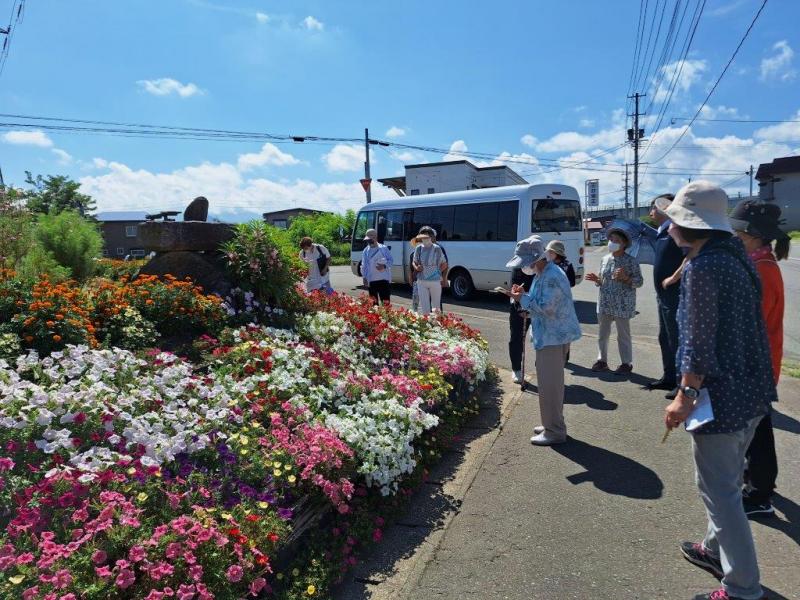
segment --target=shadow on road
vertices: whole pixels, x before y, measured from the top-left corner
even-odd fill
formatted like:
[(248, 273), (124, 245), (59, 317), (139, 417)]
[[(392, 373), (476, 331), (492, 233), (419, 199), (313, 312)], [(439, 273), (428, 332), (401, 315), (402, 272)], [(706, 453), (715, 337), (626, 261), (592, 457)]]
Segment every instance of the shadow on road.
[(592, 378), (607, 382), (615, 382), (628, 381), (635, 385), (644, 386), (653, 381), (653, 379), (639, 374), (635, 372), (627, 375), (618, 375), (612, 371), (598, 372), (592, 371), (590, 367), (580, 365), (570, 362), (566, 366), (575, 376)]
[(576, 312), (578, 319), (581, 324), (598, 324), (597, 311), (597, 303), (592, 301), (576, 300), (574, 302)]
[(792, 500), (775, 492), (772, 502), (774, 507), (783, 514), (783, 520), (776, 515), (770, 518), (758, 519), (757, 522), (763, 525), (782, 532), (795, 542), (796, 544), (800, 545), (800, 506)]
[(371, 597), (375, 584), (393, 572), (398, 562), (414, 554), (433, 531), (442, 527), (448, 514), (460, 509), (460, 501), (443, 492), (443, 484), (454, 478), (465, 457), (469, 445), (499, 426), (501, 413), (502, 391), (499, 385), (488, 388), (482, 394), (479, 414), (466, 423), (444, 452), (440, 461), (431, 467), (427, 482), (420, 485), (405, 506), (401, 504), (396, 520), (387, 524), (382, 543), (372, 548), (365, 562), (359, 564), (330, 595), (336, 600), (365, 600)]
[(580, 385), (568, 385), (565, 391), (565, 404), (586, 404), (587, 407), (597, 410), (605, 410), (603, 411), (615, 410), (618, 408), (618, 404), (605, 398), (603, 394), (596, 390)]
[(798, 421), (792, 417), (785, 414), (781, 413), (774, 409), (774, 404), (773, 406), (772, 419), (773, 427), (791, 433), (800, 434), (800, 421)]
[(596, 488), (609, 494), (624, 496), (635, 499), (659, 499), (663, 493), (663, 483), (653, 470), (627, 457), (608, 450), (570, 437), (567, 443), (552, 446), (553, 450), (583, 467), (586, 471), (566, 477), (574, 486), (586, 482), (592, 482)]

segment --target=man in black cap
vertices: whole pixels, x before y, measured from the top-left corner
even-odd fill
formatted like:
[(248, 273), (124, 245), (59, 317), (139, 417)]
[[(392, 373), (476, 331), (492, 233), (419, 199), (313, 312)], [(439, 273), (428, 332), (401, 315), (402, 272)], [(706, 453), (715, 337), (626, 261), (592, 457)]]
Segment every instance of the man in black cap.
[(676, 357), (678, 346), (678, 336), (677, 313), (680, 296), (680, 282), (665, 286), (664, 282), (680, 267), (684, 258), (684, 253), (676, 244), (668, 233), (671, 221), (663, 211), (674, 199), (673, 194), (662, 194), (652, 201), (649, 215), (659, 228), (654, 246), (655, 251), (653, 275), (657, 299), (659, 322), (659, 342), (661, 351), (663, 372), (661, 378), (646, 385), (649, 390), (668, 390), (667, 399), (674, 399), (677, 384), (676, 369)]

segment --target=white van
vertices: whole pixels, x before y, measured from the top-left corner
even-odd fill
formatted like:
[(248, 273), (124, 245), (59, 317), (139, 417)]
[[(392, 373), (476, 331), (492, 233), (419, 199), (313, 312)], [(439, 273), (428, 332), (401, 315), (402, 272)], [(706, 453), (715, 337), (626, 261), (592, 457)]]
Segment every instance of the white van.
[(516, 242), (533, 234), (539, 234), (546, 243), (554, 238), (564, 242), (568, 259), (575, 269), (576, 283), (582, 280), (584, 272), (584, 236), (579, 194), (574, 187), (555, 184), (511, 186), (411, 196), (368, 204), (360, 208), (352, 236), (351, 267), (354, 274), (361, 276), (361, 259), (365, 243), (363, 239), (367, 230), (374, 227), (378, 232), (379, 240), (391, 250), (393, 257), (392, 282), (410, 282), (411, 240), (425, 224), (437, 230), (437, 241), (444, 249), (448, 258), (451, 292), (457, 299), (468, 299), (475, 290), (490, 290), (497, 286), (509, 287), (512, 273), (504, 266), (513, 254)]

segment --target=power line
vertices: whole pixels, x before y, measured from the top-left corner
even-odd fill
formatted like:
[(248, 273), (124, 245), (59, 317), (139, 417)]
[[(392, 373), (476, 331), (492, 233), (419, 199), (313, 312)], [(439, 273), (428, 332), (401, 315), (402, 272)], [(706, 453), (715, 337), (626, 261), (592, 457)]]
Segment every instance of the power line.
[(13, 0), (10, 17), (6, 28), (0, 28), (0, 35), (4, 36), (2, 48), (0, 51), (0, 76), (2, 76), (9, 53), (11, 45), (17, 25), (22, 22), (23, 14), (24, 0)]
[(671, 122), (672, 120), (673, 125), (675, 121), (685, 121), (708, 122), (719, 122), (742, 123), (770, 123), (774, 124), (791, 123), (800, 123), (800, 119), (772, 120), (750, 119), (740, 118), (742, 119), (728, 118), (694, 118), (694, 119), (687, 117), (672, 117)]
[(665, 158), (680, 141), (685, 135), (688, 130), (698, 117), (708, 101), (711, 97), (749, 35), (754, 26), (766, 5), (769, 0), (763, 0), (761, 5), (733, 53), (729, 60), (693, 117), (670, 148), (661, 156), (651, 163), (656, 164)]

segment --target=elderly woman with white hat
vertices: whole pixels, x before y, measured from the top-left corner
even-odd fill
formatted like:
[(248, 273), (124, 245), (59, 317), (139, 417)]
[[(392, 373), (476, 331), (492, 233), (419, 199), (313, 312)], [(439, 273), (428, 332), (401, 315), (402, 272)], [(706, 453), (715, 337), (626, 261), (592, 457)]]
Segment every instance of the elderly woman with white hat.
[(564, 367), (570, 344), (581, 337), (580, 327), (574, 307), (569, 283), (565, 274), (556, 264), (547, 260), (546, 250), (539, 236), (532, 236), (517, 243), (514, 256), (506, 266), (511, 269), (520, 268), (525, 274), (535, 275), (530, 290), (527, 294), (521, 285), (514, 285), (508, 295), (531, 314), (531, 336), (536, 355), (536, 373), (542, 425), (534, 428), (534, 435), (530, 441), (536, 445), (549, 445), (566, 442), (567, 434), (563, 416), (564, 386)]
[(687, 560), (715, 574), (721, 579), (722, 589), (697, 597), (715, 600), (747, 600), (763, 598), (756, 553), (741, 494), (745, 454), (759, 423), (777, 397), (760, 298), (761, 284), (753, 263), (748, 259), (742, 242), (733, 236), (728, 216), (728, 196), (721, 188), (707, 181), (695, 181), (682, 188), (664, 212), (673, 221), (668, 231), (679, 247), (690, 248), (689, 259), (684, 269), (678, 313), (679, 343), (676, 365), (680, 378), (679, 393), (665, 411), (664, 419), (668, 430), (690, 421), (697, 485), (709, 519), (703, 542), (683, 542), (680, 550)]

